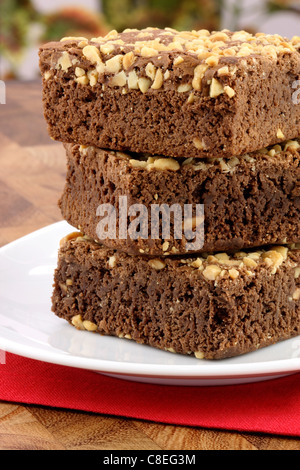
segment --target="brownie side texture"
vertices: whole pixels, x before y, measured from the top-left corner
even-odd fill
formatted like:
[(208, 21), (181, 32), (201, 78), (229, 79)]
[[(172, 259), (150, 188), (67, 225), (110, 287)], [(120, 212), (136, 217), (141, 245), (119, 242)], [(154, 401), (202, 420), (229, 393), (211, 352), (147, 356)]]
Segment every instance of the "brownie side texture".
[(219, 254), (182, 260), (172, 258), (149, 260), (131, 257), (123, 253), (110, 250), (78, 234), (69, 234), (62, 242), (55, 276), (53, 296), (53, 312), (79, 329), (97, 332), (101, 334), (131, 339), (139, 343), (177, 353), (194, 355), (200, 359), (220, 359), (244, 354), (300, 334), (300, 247), (275, 247), (254, 252), (238, 253), (234, 256)]
[[(177, 203), (183, 208), (185, 204), (204, 204), (204, 246), (191, 251), (200, 252), (228, 251), (272, 244), (292, 243), (300, 241), (300, 142), (296, 140), (233, 159), (180, 160), (133, 155), (70, 144), (65, 144), (67, 155), (67, 175), (65, 187), (59, 203), (63, 218), (76, 228), (95, 240), (99, 240), (97, 229), (101, 217), (96, 215), (99, 204), (112, 204), (118, 212), (120, 196), (127, 196), (128, 207), (134, 204), (142, 204), (146, 207), (151, 228), (151, 206), (166, 204), (170, 207)], [(147, 239), (132, 239), (128, 234), (127, 239), (119, 239), (118, 217), (116, 239), (109, 238), (100, 240), (109, 247), (122, 250), (132, 255), (158, 256), (179, 255), (187, 254), (191, 248), (184, 236), (180, 239), (175, 239), (174, 222), (171, 218), (171, 236), (167, 239), (151, 239), (151, 230)]]
[(122, 151), (145, 152), (155, 155), (202, 158), (211, 157), (229, 157), (246, 153), (296, 137), (300, 135), (299, 103), (297, 99), (295, 85), (300, 76), (299, 37), (289, 41), (279, 36), (223, 31), (210, 34), (206, 31), (179, 33), (173, 30), (150, 29), (141, 31), (113, 32), (104, 38), (95, 38), (91, 41), (72, 38), (44, 45), (40, 51), (40, 67), (43, 78), (43, 99), (45, 116), (51, 137), (62, 142), (77, 143)]

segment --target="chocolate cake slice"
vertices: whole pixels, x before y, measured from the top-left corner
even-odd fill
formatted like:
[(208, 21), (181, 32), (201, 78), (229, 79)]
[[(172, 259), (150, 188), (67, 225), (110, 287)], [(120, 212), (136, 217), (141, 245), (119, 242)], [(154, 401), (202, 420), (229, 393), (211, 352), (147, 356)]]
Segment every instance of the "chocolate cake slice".
[(43, 97), (45, 114), (51, 137), (62, 142), (77, 143), (115, 150), (139, 152), (182, 158), (233, 157), (300, 136), (299, 97), (300, 57), (300, 37), (288, 40), (277, 35), (253, 34), (243, 31), (234, 32), (226, 31), (210, 33), (206, 30), (186, 32), (180, 32), (170, 29), (148, 28), (142, 31), (127, 30), (119, 34), (114, 30), (106, 36), (88, 40), (84, 38), (63, 38), (61, 42), (52, 42), (42, 46), (40, 52), (40, 67), (43, 78)]
[[(291, 141), (237, 158), (225, 159), (178, 159), (127, 154), (74, 144), (66, 144), (67, 160), (67, 176), (65, 188), (59, 202), (63, 218), (94, 240), (102, 241), (106, 246), (126, 252), (132, 255), (155, 256), (184, 255), (194, 252), (208, 252), (237, 250), (271, 244), (294, 243), (300, 241), (300, 140)], [(161, 208), (165, 204), (169, 208), (180, 206), (183, 216), (185, 206), (189, 204), (193, 208), (204, 204), (204, 228), (204, 233), (199, 229), (199, 238), (194, 245), (189, 241), (182, 229), (182, 237), (176, 238), (176, 217), (170, 219), (170, 236), (165, 237), (162, 231), (156, 234), (152, 232), (152, 208)], [(122, 239), (120, 235), (120, 217), (116, 217), (116, 230), (112, 236), (99, 233), (99, 223), (103, 220), (100, 216), (99, 205), (110, 204), (120, 216), (120, 202), (125, 195), (127, 199), (127, 206), (143, 205), (146, 211), (148, 230), (136, 238), (128, 231)], [(203, 224), (203, 220), (195, 217), (193, 233), (198, 230), (197, 221)]]
[(78, 329), (130, 339), (138, 343), (177, 353), (193, 355), (200, 359), (220, 359), (245, 354), (300, 334), (300, 245), (263, 248), (252, 251), (237, 252), (230, 256), (224, 253), (191, 258), (146, 259), (141, 257), (133, 257), (104, 247), (79, 233), (72, 233), (62, 240), (59, 255), (58, 266), (55, 273), (53, 299), (53, 312)]

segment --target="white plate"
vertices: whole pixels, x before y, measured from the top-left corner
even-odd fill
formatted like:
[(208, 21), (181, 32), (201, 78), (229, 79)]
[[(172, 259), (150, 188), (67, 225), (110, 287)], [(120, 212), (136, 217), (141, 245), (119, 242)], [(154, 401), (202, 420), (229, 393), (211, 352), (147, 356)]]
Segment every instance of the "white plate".
[(124, 379), (149, 383), (180, 385), (222, 385), (255, 382), (292, 374), (300, 371), (300, 337), (242, 356), (215, 362), (164, 352), (147, 346), (139, 345), (129, 340), (103, 336), (93, 333), (78, 331), (64, 320), (57, 318), (51, 311), (51, 300), (53, 275), (57, 260), (57, 255), (60, 238), (75, 230), (65, 222), (59, 222), (31, 234), (0, 249), (0, 349), (26, 357), (51, 363), (89, 370)]

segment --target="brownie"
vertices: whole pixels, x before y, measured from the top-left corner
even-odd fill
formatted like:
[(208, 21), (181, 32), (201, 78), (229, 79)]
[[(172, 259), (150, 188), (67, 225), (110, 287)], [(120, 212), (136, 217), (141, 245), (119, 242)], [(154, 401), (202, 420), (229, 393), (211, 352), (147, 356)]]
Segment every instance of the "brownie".
[[(91, 238), (103, 242), (110, 248), (119, 249), (132, 255), (155, 256), (181, 255), (194, 252), (217, 251), (227, 251), (271, 244), (293, 243), (300, 241), (300, 139), (281, 144), (239, 158), (223, 159), (189, 159), (157, 158), (133, 154), (128, 154), (95, 148), (69, 144), (65, 144), (67, 155), (67, 175), (65, 187), (59, 203), (63, 218), (76, 228), (82, 231)], [(100, 213), (96, 211), (99, 205), (111, 204), (119, 215), (119, 202), (121, 196), (126, 196), (128, 207), (137, 204), (143, 204), (147, 208), (148, 235), (135, 239), (131, 234), (122, 240), (120, 236), (119, 217), (116, 217), (117, 229), (113, 239), (109, 234), (106, 239), (99, 232)], [(198, 243), (193, 244), (183, 235), (180, 239), (176, 239), (176, 218), (171, 218), (170, 237), (164, 240), (162, 230), (156, 236), (152, 229), (151, 209), (155, 207), (180, 205), (183, 214), (186, 203), (193, 208), (200, 204), (204, 205), (204, 237), (201, 238), (203, 226), (199, 227)], [(132, 220), (128, 218), (127, 228)]]
[(79, 329), (128, 339), (167, 351), (193, 355), (200, 359), (220, 359), (244, 354), (300, 334), (300, 245), (271, 247), (247, 252), (238, 252), (231, 256), (224, 253), (200, 257), (153, 259), (134, 257), (104, 247), (79, 233), (73, 233), (63, 239), (60, 247), (58, 264), (55, 274), (53, 297), (53, 312)]
[(144, 30), (127, 30), (119, 34), (115, 30), (103, 38), (94, 38), (90, 41), (80, 38), (65, 38), (60, 42), (53, 42), (43, 45), (40, 50), (40, 67), (43, 78), (43, 98), (45, 114), (51, 137), (62, 142), (76, 143), (121, 151), (142, 152), (181, 158), (233, 157), (300, 136), (300, 119), (297, 81), (300, 76), (300, 37), (289, 41), (277, 35), (251, 34), (244, 31), (234, 32), (224, 31), (210, 33), (206, 31), (179, 32), (169, 29), (164, 30), (149, 28)]

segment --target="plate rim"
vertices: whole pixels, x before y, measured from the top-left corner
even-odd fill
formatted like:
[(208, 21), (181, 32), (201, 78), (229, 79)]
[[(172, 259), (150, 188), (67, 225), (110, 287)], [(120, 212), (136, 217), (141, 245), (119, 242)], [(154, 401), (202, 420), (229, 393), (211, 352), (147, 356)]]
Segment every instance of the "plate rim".
[[(208, 367), (201, 371), (197, 370), (198, 365), (169, 365), (134, 363), (126, 362), (108, 361), (65, 354), (40, 350), (37, 347), (20, 345), (16, 342), (4, 339), (0, 337), (0, 349), (6, 352), (22, 356), (31, 359), (63, 366), (93, 371), (131, 376), (165, 378), (190, 379), (220, 379), (260, 377), (266, 376), (282, 375), (300, 372), (299, 359), (281, 360), (272, 362), (268, 361), (259, 363), (239, 364), (234, 364), (226, 365), (227, 373), (221, 373), (222, 365), (216, 366), (212, 369), (208, 369)], [(251, 370), (254, 364), (256, 365), (255, 370)], [(176, 373), (171, 369), (176, 369)], [(243, 367), (244, 372), (240, 372)], [(289, 362), (288, 368), (286, 362)], [(272, 367), (266, 367), (271, 365), (272, 363)], [(141, 371), (142, 367), (145, 371)]]
[[(268, 361), (237, 364), (227, 364), (224, 366), (221, 361), (211, 361), (214, 365), (211, 369), (206, 365), (203, 371), (198, 369), (201, 367), (201, 359), (198, 364), (188, 365), (157, 364), (126, 362), (110, 361), (102, 359), (82, 357), (62, 352), (50, 351), (39, 349), (37, 345), (23, 345), (15, 341), (2, 337), (0, 331), (0, 349), (6, 352), (18, 355), (32, 359), (63, 366), (105, 373), (118, 374), (125, 376), (136, 376), (150, 378), (187, 379), (230, 379), (258, 377), (291, 374), (300, 372), (300, 358), (281, 359), (274, 361)], [(78, 231), (63, 220), (62, 220), (43, 227), (13, 241), (5, 245), (0, 248), (0, 256), (21, 243), (27, 242), (33, 238), (61, 228), (63, 230), (68, 228), (74, 231)], [(221, 371), (225, 367), (227, 371)], [(299, 338), (297, 335), (294, 339)]]

